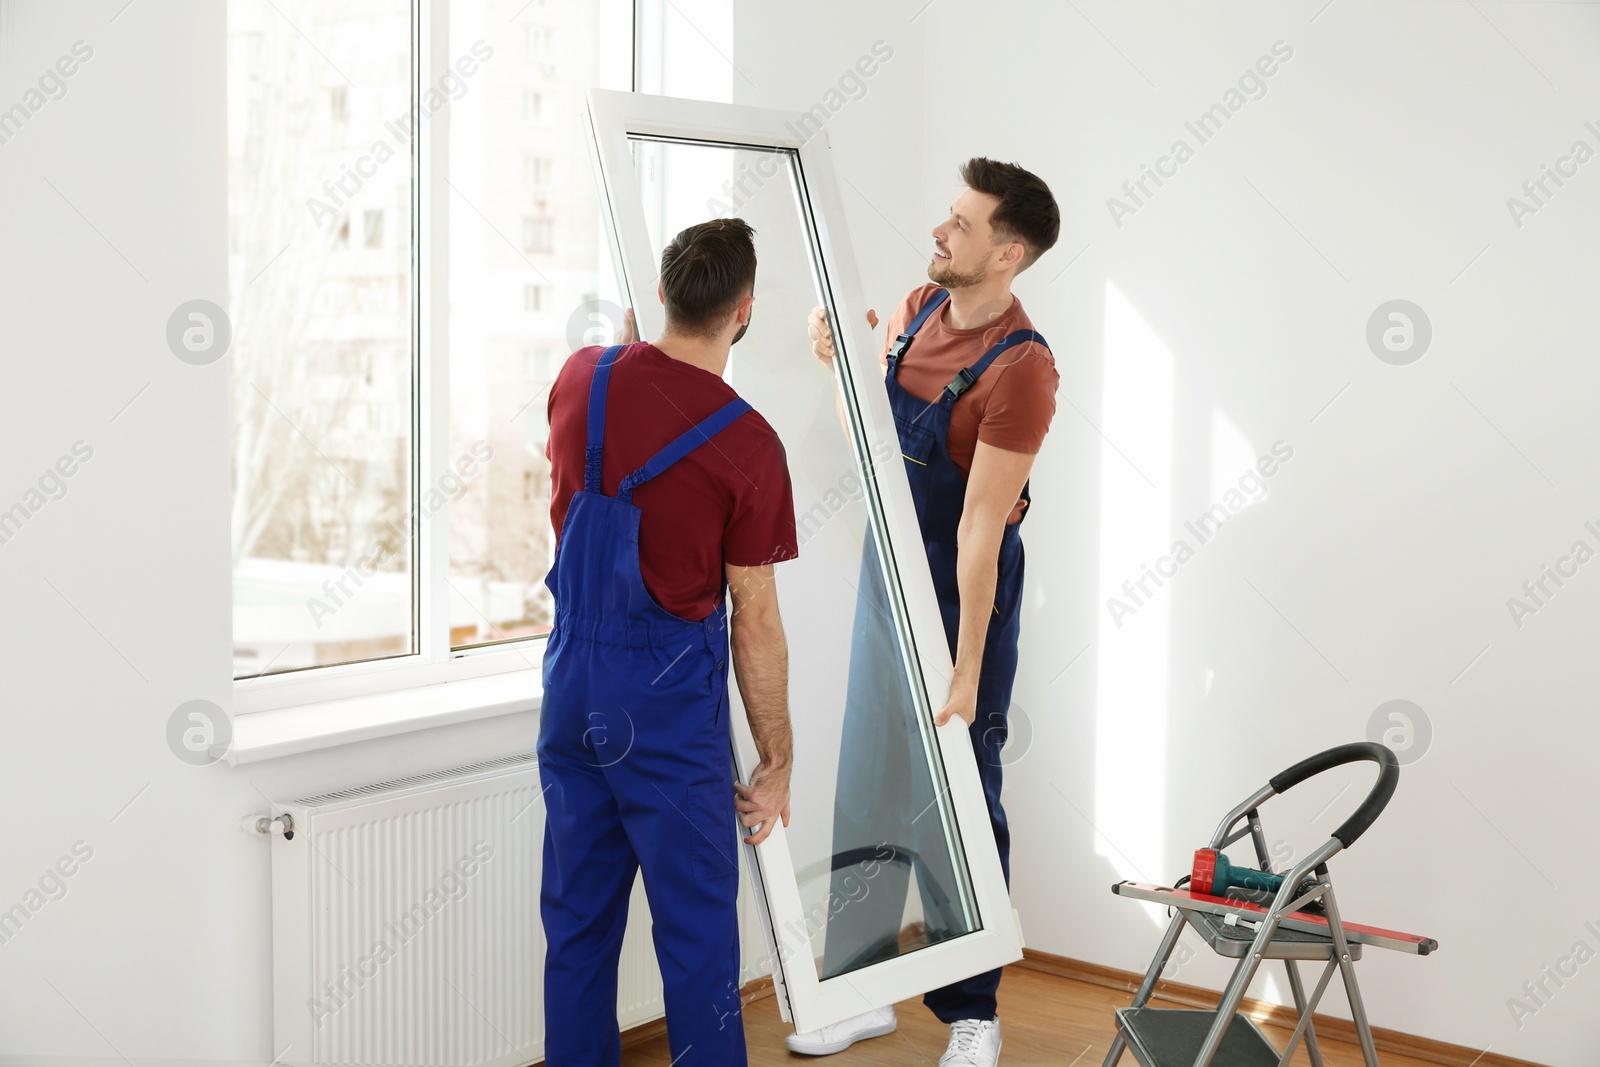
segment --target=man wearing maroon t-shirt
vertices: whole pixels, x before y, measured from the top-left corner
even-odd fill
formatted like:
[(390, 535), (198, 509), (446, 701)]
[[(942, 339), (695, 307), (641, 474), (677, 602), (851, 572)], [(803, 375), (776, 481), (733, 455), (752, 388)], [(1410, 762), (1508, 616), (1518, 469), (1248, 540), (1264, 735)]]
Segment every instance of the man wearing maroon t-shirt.
[[(798, 554), (791, 488), (783, 447), (773, 429), (720, 377), (751, 316), (756, 259), (750, 226), (735, 218), (691, 226), (676, 236), (663, 252), (660, 288), (667, 324), (658, 341), (581, 349), (566, 360), (549, 397), (552, 522), (559, 539), (548, 583), (555, 599), (555, 623), (545, 652), (538, 757), (547, 813), (541, 903), (547, 946), (545, 977), (546, 1061), (556, 1067), (616, 1067), (621, 1056), (617, 1019), (617, 965), (635, 871), (642, 871), (664, 985), (670, 1049), (677, 1067), (746, 1065), (739, 983), (737, 820), (759, 845), (780, 818), (787, 824), (792, 747), (787, 704), (787, 656), (772, 567)], [(726, 681), (730, 649), (760, 762), (746, 784), (733, 780)]]
[[(1001, 802), (1001, 757), (1017, 660), (1023, 569), (1020, 528), (1029, 504), (1028, 476), (1053, 417), (1058, 376), (1052, 354), (1011, 291), (1015, 277), (1057, 242), (1061, 216), (1047, 183), (1019, 166), (979, 157), (960, 168), (966, 187), (934, 230), (928, 283), (910, 291), (891, 318), (880, 360), (954, 667), (947, 700), (933, 719), (938, 726), (958, 716), (969, 728), (1002, 867), (1009, 881), (1009, 829)], [(835, 812), (834, 853), (845, 856), (866, 844), (889, 840), (906, 861), (879, 869), (871, 892), (830, 920), (823, 965), (824, 977), (897, 955), (909, 870), (915, 865), (923, 901), (923, 940), (929, 944), (971, 929), (936, 888), (951, 881), (946, 846), (930, 837), (938, 820), (919, 818), (928, 808), (869, 761), (874, 753), (903, 749), (912, 710), (885, 698), (905, 688), (878, 680), (889, 657), (873, 654), (872, 628), (882, 611), (858, 611)], [(923, 1001), (951, 1030), (939, 1067), (994, 1067), (1001, 1046), (996, 1004), (999, 969), (929, 992)], [(814, 1032), (789, 1036), (789, 1049), (822, 1056), (896, 1029), (892, 1005)], [(810, 328), (816, 357), (831, 368), (836, 349), (822, 308), (813, 312)], [(834, 871), (836, 893), (853, 878), (874, 877), (852, 865)]]

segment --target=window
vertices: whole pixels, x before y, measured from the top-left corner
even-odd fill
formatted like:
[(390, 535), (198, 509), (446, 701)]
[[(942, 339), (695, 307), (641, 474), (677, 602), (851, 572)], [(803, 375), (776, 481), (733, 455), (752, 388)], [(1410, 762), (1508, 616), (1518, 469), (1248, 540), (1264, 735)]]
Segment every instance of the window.
[(523, 180), (525, 185), (537, 189), (547, 186), (551, 183), (552, 178), (553, 160), (545, 157), (529, 155), (524, 158)]
[[(593, 184), (581, 119), (561, 114), (551, 94), (631, 84), (633, 20), (629, 0), (483, 0), (475, 5), (422, 4), (421, 0), (227, 0), (228, 83), (234, 603), (236, 706), (241, 712), (536, 665), (538, 650), (516, 651), (549, 629), (550, 608), (542, 580), (552, 556), (543, 419), (552, 369), (569, 347), (566, 322), (584, 297), (616, 298)], [(557, 39), (563, 42), (559, 75), (532, 90), (522, 54), (546, 63)], [(523, 315), (498, 296), (521, 289)], [(572, 180), (559, 189), (550, 180), (558, 162)]]
[(551, 57), (552, 30), (547, 27), (524, 25), (523, 30), (524, 38), (523, 58), (528, 61), (540, 61)]
[(553, 233), (553, 224), (550, 219), (540, 218), (528, 218), (523, 220), (523, 248), (526, 253), (548, 253), (552, 251)]
[[(594, 90), (588, 107), (609, 203), (606, 213), (644, 337), (659, 331), (664, 313), (654, 293), (661, 248), (680, 228), (731, 211), (724, 191), (736, 182), (741, 194), (737, 211), (758, 232), (757, 315), (729, 361), (729, 381), (769, 422), (784, 443), (795, 487), (801, 556), (783, 565), (777, 590), (787, 630), (806, 637), (789, 645), (791, 691), (796, 751), (810, 755), (807, 783), (792, 796), (793, 820), (752, 855), (774, 943), (774, 982), (798, 1030), (816, 1028), (1019, 958), (1020, 946), (967, 730), (958, 722), (936, 731), (931, 719), (949, 684), (951, 662), (907, 479), (850, 248), (841, 240), (842, 208), (826, 149), (795, 134), (797, 115), (717, 103)], [(775, 360), (759, 355), (793, 347), (795, 327), (815, 304), (827, 307), (842, 352), (831, 381), (811, 359)], [(736, 684), (729, 684), (736, 755), (742, 778), (757, 762)], [(868, 671), (871, 709), (849, 699), (858, 668)]]

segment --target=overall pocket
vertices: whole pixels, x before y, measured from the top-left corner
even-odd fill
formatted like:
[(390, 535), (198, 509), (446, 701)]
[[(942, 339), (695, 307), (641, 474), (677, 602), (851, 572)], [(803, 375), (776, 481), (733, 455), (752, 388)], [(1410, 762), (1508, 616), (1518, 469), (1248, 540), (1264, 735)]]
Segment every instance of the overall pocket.
[(738, 870), (736, 825), (732, 779), (725, 781), (704, 781), (691, 784), (688, 790), (688, 815), (696, 830), (691, 849), (692, 869), (696, 878), (711, 881), (737, 878)]

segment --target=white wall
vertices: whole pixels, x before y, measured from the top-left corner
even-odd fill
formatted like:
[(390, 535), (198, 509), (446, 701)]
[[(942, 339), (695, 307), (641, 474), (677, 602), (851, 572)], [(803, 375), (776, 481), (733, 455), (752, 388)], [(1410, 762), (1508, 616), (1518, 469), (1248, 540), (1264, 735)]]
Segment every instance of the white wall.
[(793, 4), (741, 2), (735, 9), (732, 97), (736, 103), (800, 112), (820, 107), (827, 118), (824, 135), (833, 150), (849, 227), (869, 304), (886, 318), (924, 263), (921, 256), (931, 224), (918, 210), (925, 132), (921, 112), (924, 87), (923, 20), (915, 16), (926, 0), (889, 0), (868, 5), (830, 0), (805, 6), (803, 16)]
[(183, 765), (165, 748), (165, 718), (185, 699), (223, 699), (228, 674), (202, 665), (223, 663), (228, 643), (227, 478), (225, 369), (184, 365), (165, 348), (165, 318), (178, 303), (196, 296), (224, 300), (222, 22), (215, 11), (155, 3), (110, 22), (115, 5), (9, 5), (0, 29), (5, 41), (0, 97), (8, 107), (78, 39), (94, 50), (60, 98), (47, 104), (0, 150), (0, 202), (6, 206), (0, 282), (4, 310), (3, 497), (8, 508), (78, 439), (94, 450), (60, 499), (45, 505), (0, 551), (5, 610), (0, 633), (10, 687), (3, 765), (9, 825), (0, 896), (9, 910), (77, 843), (91, 858), (65, 880), (66, 895), (45, 905), (0, 950), (0, 1050), (99, 1057), (244, 1053), (260, 1045), (265, 1015), (251, 1005), (267, 987), (260, 967), (229, 966), (264, 950), (267, 930), (242, 919), (238, 904), (262, 893), (264, 854), (250, 855), (242, 835), (219, 837), (213, 831), (229, 811), (252, 804), (248, 783)]
[[(1596, 470), (1595, 239), (1600, 230), (1600, 162), (1589, 162), (1519, 229), (1505, 201), (1580, 139), (1598, 150), (1600, 11), (1588, 5), (1337, 2), (1189, 5), (941, 0), (927, 10), (921, 228), (941, 217), (958, 160), (980, 153), (1023, 163), (1049, 180), (1064, 211), (1061, 241), (1018, 285), (1036, 326), (1051, 340), (1062, 376), (1055, 425), (1038, 464), (1028, 525), (1029, 601), (1016, 703), (1033, 726), (1008, 775), (1014, 896), (1035, 949), (1142, 970), (1159, 936), (1156, 916), (1107, 892), (1116, 879), (1176, 879), (1226, 810), (1279, 769), (1328, 745), (1365, 738), (1373, 710), (1391, 698), (1415, 701), (1432, 723), (1432, 747), (1403, 771), (1397, 798), (1368, 835), (1331, 865), (1348, 918), (1436, 936), (1441, 952), (1424, 960), (1378, 951), (1358, 965), (1374, 1024), (1552, 1064), (1593, 1063), (1600, 1034), (1600, 965), (1588, 964), (1516, 1024), (1506, 1001), (1582, 943), (1600, 952), (1600, 862), (1592, 848), (1600, 570), (1588, 565), (1518, 629), (1505, 602), (1579, 539), (1600, 550)], [(1164, 553), (1192, 519), (1280, 439), (1294, 454), (1268, 481), (1269, 498), (1240, 512), (1119, 629), (1105, 606), (1109, 591)], [(1305, 851), (1328, 835), (1371, 778), (1367, 771), (1313, 781), (1263, 809), (1269, 833)], [(1363, 338), (1369, 314), (1393, 297), (1417, 302), (1434, 324), (1431, 350), (1407, 367), (1380, 362)], [(1294, 52), (1208, 144), (1184, 129), (1280, 39)], [(1106, 202), (1182, 137), (1197, 151), (1119, 227)], [(1177, 978), (1219, 985), (1225, 972), (1198, 957)], [(1348, 780), (1357, 784), (1312, 822)], [(908, 262), (901, 289), (921, 280)]]

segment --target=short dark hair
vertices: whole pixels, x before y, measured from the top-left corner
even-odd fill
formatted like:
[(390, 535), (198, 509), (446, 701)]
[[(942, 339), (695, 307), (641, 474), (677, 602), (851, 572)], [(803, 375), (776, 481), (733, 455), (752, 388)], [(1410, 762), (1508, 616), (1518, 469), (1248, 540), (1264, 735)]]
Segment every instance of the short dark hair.
[(661, 283), (668, 329), (695, 336), (707, 336), (716, 333), (727, 321), (741, 299), (752, 290), (757, 263), (753, 239), (755, 230), (740, 218), (724, 218), (693, 225), (682, 230), (667, 244), (661, 259)]
[(1013, 163), (1002, 163), (983, 157), (974, 157), (962, 165), (960, 172), (963, 182), (974, 190), (997, 198), (1000, 202), (993, 212), (991, 225), (1001, 239), (1021, 241), (1025, 249), (1019, 271), (1028, 267), (1057, 242), (1060, 228), (1060, 213), (1056, 202), (1046, 183), (1036, 175)]

